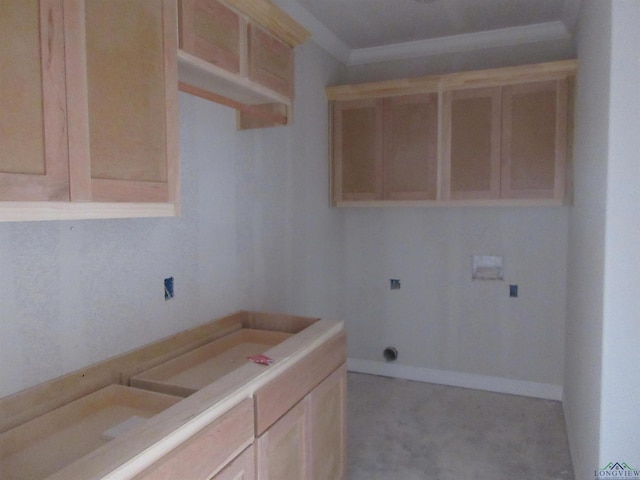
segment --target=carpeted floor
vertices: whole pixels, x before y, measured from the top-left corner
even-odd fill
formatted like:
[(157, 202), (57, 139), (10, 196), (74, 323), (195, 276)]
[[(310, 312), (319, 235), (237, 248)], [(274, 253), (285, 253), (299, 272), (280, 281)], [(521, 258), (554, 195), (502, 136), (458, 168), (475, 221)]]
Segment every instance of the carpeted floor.
[(557, 402), (360, 374), (348, 373), (348, 480), (574, 480), (567, 442), (561, 404)]

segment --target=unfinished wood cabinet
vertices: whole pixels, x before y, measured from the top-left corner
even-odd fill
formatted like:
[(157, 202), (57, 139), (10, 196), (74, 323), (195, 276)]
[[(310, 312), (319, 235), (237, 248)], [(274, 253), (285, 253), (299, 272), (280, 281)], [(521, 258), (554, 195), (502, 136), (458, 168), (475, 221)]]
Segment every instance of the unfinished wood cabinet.
[(309, 451), (307, 459), (308, 469), (306, 478), (312, 480), (333, 480), (345, 478), (346, 466), (346, 390), (347, 374), (346, 365), (343, 364), (311, 392), (305, 400), (307, 404), (307, 438), (306, 443)]
[(436, 198), (437, 182), (438, 93), (428, 93), (381, 99), (370, 99), (337, 101), (332, 104), (333, 202), (345, 201), (398, 200), (432, 200)]
[[(179, 478), (183, 478), (191, 480), (208, 480), (212, 478), (224, 478), (223, 473), (225, 468), (242, 452), (253, 443), (253, 403), (250, 399), (246, 399), (199, 432), (139, 475), (133, 480), (169, 480)], [(246, 473), (246, 462), (244, 462), (240, 471)], [(227, 472), (226, 477), (235, 479), (239, 477), (229, 477)], [(214, 476), (220, 472), (220, 477)], [(239, 466), (235, 465), (234, 470)]]
[(503, 92), (502, 162), (501, 187), (501, 198), (549, 198), (562, 199), (565, 195), (568, 116), (567, 108), (568, 100), (567, 79), (553, 81), (529, 83), (504, 87)]
[(444, 157), (443, 174), (444, 198), (457, 199), (495, 199), (500, 197), (500, 150), (501, 128), (501, 91), (499, 87), (450, 91), (445, 92), (443, 96), (443, 143)]
[(180, 90), (233, 108), (238, 111), (238, 129), (244, 129), (285, 125), (290, 122), (294, 89), (294, 47), (308, 38), (309, 33), (268, 0), (180, 0), (179, 33), (180, 49), (178, 53), (179, 64)]
[(335, 201), (346, 200), (378, 200), (382, 198), (382, 164), (383, 146), (382, 137), (383, 125), (382, 104), (380, 100), (373, 99), (337, 102), (332, 105), (332, 144), (333, 160), (332, 164), (333, 186), (333, 196)]
[(570, 129), (571, 117), (568, 85), (578, 69), (575, 60), (549, 63), (364, 84), (327, 87), (327, 94), (332, 108), (331, 131), (332, 204), (339, 206), (437, 205), (563, 205), (570, 197), (567, 186), (568, 154), (571, 150)]
[(69, 126), (71, 201), (154, 202), (175, 202), (177, 198), (177, 172), (178, 150), (176, 41), (175, 37), (176, 7), (171, 0), (151, 2), (140, 0), (65, 0), (65, 40)]
[(241, 16), (219, 1), (215, 0), (179, 0), (180, 15), (179, 44), (181, 49), (217, 66), (234, 73), (240, 73), (242, 44), (241, 46)]
[(428, 93), (424, 94), (386, 98), (383, 103), (384, 117), (383, 139), (384, 147), (383, 172), (383, 199), (388, 200), (435, 200), (437, 193), (438, 98), (438, 93)]
[(79, 459), (144, 423), (151, 417), (179, 402), (180, 398), (131, 388), (118, 385), (111, 385), (34, 419), (0, 435), (0, 468), (1, 478), (39, 480), (48, 478)]
[(255, 480), (256, 476), (255, 471), (255, 456), (254, 447), (250, 446), (240, 455), (235, 459), (223, 470), (214, 476), (211, 480)]
[(0, 118), (3, 149), (0, 155), (0, 202), (0, 221), (174, 215), (178, 213), (178, 146), (176, 5), (170, 0), (149, 1), (141, 0), (5, 0), (0, 6), (0, 36), (4, 47), (0, 55), (3, 71), (0, 81)]
[(248, 24), (248, 57), (249, 78), (254, 81), (291, 99), (294, 95), (294, 50), (283, 41), (256, 25)]
[(256, 439), (257, 457), (257, 480), (301, 480), (306, 479), (308, 447), (307, 442), (308, 435), (307, 431), (308, 427), (306, 416), (306, 406), (305, 402), (300, 402), (272, 426), (266, 432)]
[(256, 392), (255, 396), (257, 448), (257, 479), (262, 480), (342, 480), (345, 474), (346, 430), (346, 350), (345, 335), (341, 334), (328, 341)]
[(0, 181), (0, 201), (69, 201), (69, 174), (67, 146), (63, 17), (62, 0), (15, 0), (0, 2), (0, 63), (2, 70), (0, 77)]
[(317, 386), (304, 398), (256, 439), (257, 451), (257, 480), (340, 480), (345, 478), (346, 436), (346, 367), (344, 364)]
[[(257, 478), (276, 480), (342, 480), (344, 476), (346, 377), (346, 339), (342, 323), (314, 318), (257, 312), (239, 312), (31, 388), (0, 400), (0, 478), (19, 479), (81, 480), (111, 478), (157, 480), (183, 478), (191, 480), (253, 480)], [(185, 398), (127, 386), (141, 371), (182, 375), (179, 370), (200, 382), (208, 377), (210, 383)], [(255, 348), (269, 356), (274, 363), (267, 366), (248, 361), (246, 355), (255, 353)], [(193, 360), (195, 369), (183, 369), (187, 360)], [(213, 356), (218, 363), (206, 361)]]

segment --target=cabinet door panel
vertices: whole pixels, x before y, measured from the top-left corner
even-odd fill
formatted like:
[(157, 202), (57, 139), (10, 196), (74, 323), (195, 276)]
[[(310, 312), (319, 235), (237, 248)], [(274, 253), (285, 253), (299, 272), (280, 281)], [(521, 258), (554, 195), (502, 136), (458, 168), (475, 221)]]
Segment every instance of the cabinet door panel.
[(307, 458), (308, 447), (307, 442), (306, 402), (300, 402), (295, 406), (289, 412), (274, 424), (260, 437), (256, 440), (257, 450), (257, 480), (306, 480)]
[(253, 446), (250, 446), (239, 456), (234, 460), (223, 470), (212, 478), (212, 480), (255, 480), (255, 454)]
[(382, 134), (382, 103), (378, 100), (363, 100), (357, 101), (335, 102), (333, 106), (333, 177), (334, 201), (365, 200), (380, 200), (382, 196), (382, 155), (383, 151)]
[(311, 392), (306, 399), (308, 403), (308, 412), (307, 417), (309, 438), (308, 442), (310, 454), (309, 464), (310, 472), (309, 480), (339, 480), (344, 478), (346, 466), (346, 388), (347, 374), (346, 365), (343, 364)]
[(452, 199), (497, 199), (500, 194), (500, 143), (501, 113), (500, 104), (501, 100), (499, 88), (485, 88), (445, 92), (444, 97), (444, 152), (445, 161), (444, 182), (444, 197)]
[(202, 59), (234, 73), (240, 73), (241, 43), (241, 24), (239, 15), (216, 0), (180, 0), (180, 48)]
[(254, 24), (249, 24), (249, 78), (289, 98), (294, 98), (294, 51), (289, 45)]
[(503, 93), (503, 120), (504, 124), (502, 148), (503, 166), (502, 182), (503, 188), (502, 197), (507, 198), (562, 198), (564, 194), (564, 175), (566, 152), (567, 120), (567, 81), (542, 82), (505, 87)]
[(67, 43), (68, 81), (71, 152), (72, 200), (101, 201), (167, 202), (175, 200), (177, 161), (177, 80), (175, 25), (175, 5), (167, 0), (156, 2), (121, 0), (70, 0), (65, 7), (65, 24)]
[(66, 117), (63, 18), (61, 0), (13, 0), (0, 2), (0, 98), (0, 129), (2, 133), (0, 155), (0, 200), (26, 201), (69, 200), (68, 160), (66, 130)]
[(391, 200), (434, 200), (437, 195), (437, 159), (438, 125), (438, 93), (431, 94), (396, 97), (385, 100), (384, 109), (384, 130), (385, 156), (383, 162), (384, 178), (383, 182), (384, 198)]

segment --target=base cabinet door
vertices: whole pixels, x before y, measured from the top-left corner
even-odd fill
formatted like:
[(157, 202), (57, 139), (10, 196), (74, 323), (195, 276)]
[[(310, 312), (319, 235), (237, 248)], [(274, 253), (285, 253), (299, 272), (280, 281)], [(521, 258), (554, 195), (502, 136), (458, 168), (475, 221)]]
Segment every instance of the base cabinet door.
[(307, 480), (307, 456), (308, 422), (306, 421), (307, 403), (302, 400), (272, 426), (260, 437), (256, 440), (257, 450), (257, 480)]
[(308, 460), (308, 479), (313, 480), (337, 480), (345, 478), (346, 462), (346, 388), (347, 373), (346, 365), (342, 365), (310, 393), (306, 399), (307, 405), (307, 425), (308, 439), (306, 443), (309, 449)]
[(211, 480), (255, 480), (255, 454), (254, 447), (250, 446), (240, 455), (218, 474), (214, 476)]
[(341, 480), (345, 478), (346, 466), (346, 364), (343, 364), (310, 392), (307, 396), (276, 422), (260, 437), (256, 440), (257, 450), (257, 480)]

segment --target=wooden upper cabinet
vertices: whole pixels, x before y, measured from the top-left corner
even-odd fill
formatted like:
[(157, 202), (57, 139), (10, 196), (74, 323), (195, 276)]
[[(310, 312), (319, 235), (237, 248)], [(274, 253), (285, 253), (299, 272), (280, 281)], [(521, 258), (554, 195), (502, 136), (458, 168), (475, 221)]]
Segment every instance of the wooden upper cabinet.
[(332, 110), (332, 202), (338, 206), (361, 205), (560, 205), (568, 202), (567, 172), (571, 147), (571, 85), (578, 65), (574, 60), (490, 70), (458, 73), (357, 85), (332, 86), (326, 89)]
[(240, 73), (241, 57), (241, 40), (242, 36), (240, 16), (232, 10), (217, 0), (179, 0), (179, 15), (181, 28), (179, 30), (179, 47), (186, 52), (231, 72)]
[(502, 178), (502, 198), (547, 198), (564, 199), (565, 189), (568, 115), (567, 108), (567, 79), (553, 81), (529, 83), (504, 87), (503, 92)]
[(333, 105), (333, 177), (334, 201), (351, 200), (378, 200), (382, 198), (382, 182), (383, 124), (382, 101), (374, 99), (369, 100), (337, 102)]
[(443, 152), (444, 160), (443, 171), (444, 182), (443, 197), (456, 200), (465, 199), (497, 199), (500, 195), (500, 162), (501, 92), (500, 88), (483, 88), (445, 92), (443, 96)]
[(0, 2), (0, 117), (0, 201), (69, 201), (69, 185), (67, 145), (63, 19), (62, 0), (16, 0)]
[(293, 98), (294, 94), (294, 50), (283, 41), (258, 26), (250, 24), (248, 36), (249, 43), (248, 54), (249, 78), (289, 98)]
[(294, 47), (308, 38), (309, 33), (269, 0), (180, 0), (179, 32), (180, 48), (178, 53), (179, 73), (179, 87), (181, 91), (234, 108), (238, 111), (237, 128), (244, 129), (286, 125), (290, 122), (294, 92)]
[(175, 33), (176, 7), (172, 0), (148, 1), (112, 0), (66, 0), (65, 15), (71, 192), (71, 201), (154, 202), (173, 202), (177, 201), (178, 163), (177, 74), (176, 60), (177, 42)]
[(437, 191), (438, 102), (438, 101), (437, 93), (421, 94), (389, 98), (384, 101), (384, 129), (383, 140), (385, 146), (383, 164), (383, 198), (390, 200), (436, 200)]

